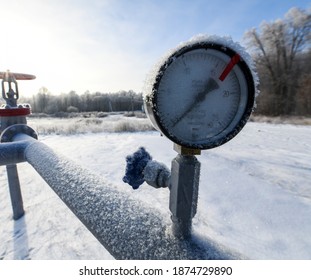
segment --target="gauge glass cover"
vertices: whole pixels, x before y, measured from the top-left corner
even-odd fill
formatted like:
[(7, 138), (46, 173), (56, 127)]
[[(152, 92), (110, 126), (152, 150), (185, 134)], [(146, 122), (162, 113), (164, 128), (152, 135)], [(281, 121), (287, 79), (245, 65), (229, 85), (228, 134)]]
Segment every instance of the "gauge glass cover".
[(153, 116), (151, 119), (162, 132), (175, 143), (186, 147), (202, 149), (206, 149), (221, 145), (235, 136), (242, 128), (246, 122), (253, 108), (255, 90), (251, 73), (246, 63), (240, 60), (224, 77), (220, 78), (235, 53), (227, 48), (211, 46), (213, 47), (192, 47), (174, 55), (162, 66), (153, 89), (154, 98), (148, 112), (152, 111)]

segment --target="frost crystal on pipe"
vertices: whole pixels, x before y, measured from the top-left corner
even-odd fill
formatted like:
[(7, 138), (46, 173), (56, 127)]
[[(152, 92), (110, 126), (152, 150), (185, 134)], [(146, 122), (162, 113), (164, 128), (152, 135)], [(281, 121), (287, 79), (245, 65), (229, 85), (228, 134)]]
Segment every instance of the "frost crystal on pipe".
[(138, 202), (129, 198), (127, 194), (119, 191), (112, 185), (71, 161), (59, 155), (42, 143), (24, 134), (18, 134), (13, 141), (30, 141), (25, 150), (25, 158), (35, 169), (63, 201), (115, 258), (120, 259), (229, 259), (240, 258), (241, 256), (230, 253), (214, 244), (195, 237), (188, 240), (178, 240), (170, 233), (169, 226), (161, 219), (161, 215), (152, 209), (148, 209)]

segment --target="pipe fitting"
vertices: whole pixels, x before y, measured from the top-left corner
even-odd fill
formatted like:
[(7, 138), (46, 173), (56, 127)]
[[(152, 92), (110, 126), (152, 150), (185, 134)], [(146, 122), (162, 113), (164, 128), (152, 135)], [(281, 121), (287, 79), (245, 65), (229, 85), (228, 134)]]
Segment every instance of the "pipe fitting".
[(143, 171), (144, 179), (149, 185), (155, 188), (164, 188), (169, 187), (170, 183), (170, 175), (171, 173), (169, 169), (162, 163), (160, 163), (154, 160), (150, 160), (147, 164)]
[(8, 127), (1, 133), (0, 138), (0, 142), (3, 143), (12, 142), (14, 137), (18, 134), (21, 133), (25, 134), (37, 140), (38, 139), (38, 135), (36, 131), (27, 125), (25, 124), (16, 124)]

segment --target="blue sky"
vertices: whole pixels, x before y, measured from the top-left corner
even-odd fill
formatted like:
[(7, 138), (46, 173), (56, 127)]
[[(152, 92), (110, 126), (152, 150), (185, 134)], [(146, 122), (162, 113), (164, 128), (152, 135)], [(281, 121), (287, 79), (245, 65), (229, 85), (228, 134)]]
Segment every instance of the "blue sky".
[(258, 27), (262, 21), (271, 21), (284, 17), (285, 13), (292, 7), (299, 7), (305, 9), (311, 8), (311, 1), (301, 0), (151, 0), (14, 0), (7, 1), (0, 0), (0, 23), (1, 27), (0, 62), (0, 71), (10, 70), (14, 72), (23, 72), (36, 75), (37, 79), (33, 81), (24, 81), (19, 83), (21, 94), (30, 95), (38, 92), (39, 88), (45, 86), (53, 95), (74, 90), (78, 93), (101, 91), (102, 92), (115, 92), (119, 90), (129, 90), (142, 91), (145, 78), (149, 70), (158, 59), (170, 49), (198, 34), (230, 35), (236, 41), (241, 41), (245, 31), (253, 27)]

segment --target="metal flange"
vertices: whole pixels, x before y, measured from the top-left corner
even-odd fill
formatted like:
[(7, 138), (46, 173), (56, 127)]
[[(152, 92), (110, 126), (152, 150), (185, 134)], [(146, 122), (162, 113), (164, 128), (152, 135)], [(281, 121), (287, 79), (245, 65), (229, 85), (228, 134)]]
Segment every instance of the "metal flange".
[(14, 137), (15, 136), (20, 133), (22, 133), (28, 135), (33, 138), (37, 140), (38, 139), (38, 135), (36, 131), (27, 125), (23, 124), (16, 124), (10, 126), (3, 131), (0, 136), (0, 142), (3, 143), (8, 142), (12, 142)]

